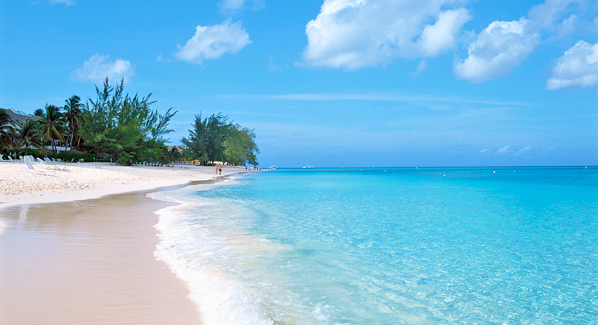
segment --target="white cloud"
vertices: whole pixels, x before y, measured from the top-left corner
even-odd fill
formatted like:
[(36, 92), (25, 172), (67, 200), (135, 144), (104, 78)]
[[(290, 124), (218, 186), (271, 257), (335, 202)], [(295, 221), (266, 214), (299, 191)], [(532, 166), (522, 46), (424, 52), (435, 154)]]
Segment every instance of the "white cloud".
[(488, 99), (481, 99), (461, 97), (442, 97), (430, 95), (417, 95), (409, 94), (409, 95), (385, 93), (287, 93), (289, 94), (269, 95), (262, 94), (260, 95), (228, 95), (224, 98), (229, 98), (253, 100), (274, 100), (297, 101), (379, 101), (395, 102), (414, 103), (416, 104), (427, 103), (457, 104), (461, 105), (466, 104), (472, 104), (497, 107), (525, 107), (532, 104), (524, 102), (504, 101)]
[(424, 59), (418, 63), (416, 71), (413, 73), (412, 74), (413, 77), (417, 77), (418, 76), (422, 73), (424, 72), (427, 67), (427, 61)]
[(468, 56), (464, 61), (458, 60), (455, 63), (454, 70), (458, 77), (469, 80), (473, 82), (482, 82), (499, 77), (506, 74), (526, 59), (540, 41), (540, 35), (528, 29), (528, 21), (522, 18), (520, 21), (494, 21), (478, 35), (475, 41), (468, 47)]
[(505, 146), (497, 150), (498, 155), (499, 154), (502, 154), (510, 152), (510, 146)]
[(533, 6), (530, 10), (528, 16), (530, 21), (534, 26), (534, 28), (538, 30), (543, 29), (554, 30), (559, 28), (561, 24), (558, 23), (561, 22), (566, 23), (567, 19), (566, 18), (571, 10), (574, 10), (574, 5), (584, 2), (586, 0), (546, 0), (544, 3)]
[(573, 14), (571, 14), (568, 18), (564, 19), (559, 26), (557, 32), (558, 32), (557, 37), (561, 37), (561, 38), (574, 33), (579, 27), (579, 25), (584, 24), (580, 20), (577, 15)]
[(53, 5), (58, 4), (63, 4), (67, 6), (73, 5), (75, 4), (74, 0), (49, 0), (49, 3)]
[(521, 149), (516, 152), (515, 155), (519, 155), (529, 151), (534, 148), (532, 146), (528, 146), (526, 147)]
[(546, 88), (551, 90), (567, 88), (581, 87), (581, 88), (598, 86), (598, 43), (593, 45), (584, 41), (580, 41), (565, 52), (556, 62), (555, 66), (553, 67), (550, 79), (548, 79)]
[(262, 9), (265, 5), (264, 0), (223, 0), (218, 3), (220, 10), (224, 13), (231, 13), (242, 9), (257, 10)]
[(541, 34), (550, 37), (562, 37), (576, 31), (580, 25), (587, 24), (595, 17), (596, 6), (591, 4), (591, 0), (545, 0), (543, 3), (533, 6), (528, 13), (527, 17), (511, 21), (494, 21), (474, 38), (468, 49), (468, 57), (463, 60), (455, 60), (454, 71), (458, 77), (474, 82), (483, 82), (503, 76), (519, 65), (530, 55), (541, 40)]
[(341, 68), (349, 70), (385, 65), (397, 58), (423, 58), (436, 56), (454, 47), (461, 28), (471, 18), (467, 10), (463, 8), (445, 10), (442, 8), (455, 2), (451, 0), (424, 0), (416, 1), (370, 0), (325, 0), (317, 17), (306, 25), (306, 32), (308, 43), (303, 54), (303, 64), (307, 66)]
[(96, 84), (102, 84), (107, 76), (110, 80), (119, 81), (123, 78), (126, 83), (134, 76), (135, 72), (134, 68), (130, 61), (121, 59), (117, 59), (113, 61), (108, 61), (109, 56), (97, 54), (92, 56), (89, 60), (85, 61), (83, 65), (71, 73), (71, 76), (75, 79), (82, 82), (90, 82)]
[(196, 64), (202, 64), (205, 59), (216, 59), (227, 53), (232, 54), (237, 53), (247, 45), (251, 43), (249, 36), (239, 23), (232, 23), (228, 20), (219, 25), (205, 26), (197, 25), (195, 35), (185, 43), (184, 47), (179, 45), (179, 51), (174, 55), (177, 59)]
[(424, 29), (419, 40), (417, 42), (421, 49), (423, 55), (429, 57), (437, 56), (443, 52), (450, 49), (455, 45), (462, 26), (471, 19), (471, 17), (466, 9), (461, 8), (456, 10), (449, 10), (442, 12), (438, 15), (438, 19), (434, 25), (427, 25)]
[(490, 149), (483, 149), (479, 152), (482, 153), (486, 153), (490, 151)]

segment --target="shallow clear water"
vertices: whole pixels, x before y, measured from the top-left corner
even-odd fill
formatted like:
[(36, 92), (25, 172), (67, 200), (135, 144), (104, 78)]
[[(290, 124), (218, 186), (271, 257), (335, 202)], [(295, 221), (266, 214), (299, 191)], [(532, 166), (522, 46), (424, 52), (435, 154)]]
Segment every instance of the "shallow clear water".
[(598, 319), (598, 169), (594, 168), (421, 168), (280, 170), (250, 174), (217, 186), (202, 185), (181, 190), (152, 194), (157, 198), (179, 201), (182, 205), (161, 210), (158, 228), (162, 238), (155, 255), (168, 263), (176, 274), (187, 282), (207, 324), (285, 323), (294, 324), (371, 324), (554, 323), (593, 323)]

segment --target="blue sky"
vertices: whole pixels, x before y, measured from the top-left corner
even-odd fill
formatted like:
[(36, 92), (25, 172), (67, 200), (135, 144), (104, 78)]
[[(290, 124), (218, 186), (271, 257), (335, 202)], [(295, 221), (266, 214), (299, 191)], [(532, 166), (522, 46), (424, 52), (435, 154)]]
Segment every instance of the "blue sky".
[(0, 0), (0, 106), (31, 112), (47, 104), (62, 105), (71, 94), (87, 98), (95, 95), (94, 85), (108, 75), (114, 82), (124, 77), (128, 93), (153, 94), (154, 108), (179, 110), (172, 124), (171, 142), (177, 145), (187, 132), (194, 115), (222, 112), (242, 125), (256, 130), (261, 165), (296, 166), (421, 166), (598, 165), (598, 3), (588, 0), (506, 1), (424, 0), (308, 0), (295, 1), (241, 0), (155, 2), (62, 0), (14, 1)]

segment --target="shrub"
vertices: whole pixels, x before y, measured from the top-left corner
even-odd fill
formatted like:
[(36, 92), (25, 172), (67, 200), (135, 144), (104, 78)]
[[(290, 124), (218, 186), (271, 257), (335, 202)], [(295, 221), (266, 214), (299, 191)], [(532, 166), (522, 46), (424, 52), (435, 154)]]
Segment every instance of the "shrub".
[(70, 162), (72, 161), (77, 162), (81, 160), (81, 159), (86, 162), (89, 162), (102, 161), (102, 159), (98, 160), (96, 160), (96, 154), (84, 153), (71, 152), (67, 153), (65, 152), (61, 152), (51, 156), (51, 158), (56, 159), (60, 159), (66, 162)]

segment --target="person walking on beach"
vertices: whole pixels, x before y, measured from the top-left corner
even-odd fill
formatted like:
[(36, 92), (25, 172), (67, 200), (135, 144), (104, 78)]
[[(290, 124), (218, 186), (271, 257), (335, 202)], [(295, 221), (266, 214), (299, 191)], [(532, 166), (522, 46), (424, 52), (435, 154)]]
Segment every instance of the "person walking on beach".
[(223, 174), (222, 173), (222, 165), (219, 165), (218, 171), (219, 169), (219, 175)]
[(217, 163), (215, 166), (215, 174), (218, 175), (219, 167), (219, 166)]

